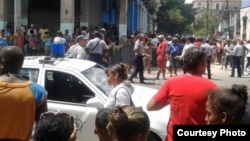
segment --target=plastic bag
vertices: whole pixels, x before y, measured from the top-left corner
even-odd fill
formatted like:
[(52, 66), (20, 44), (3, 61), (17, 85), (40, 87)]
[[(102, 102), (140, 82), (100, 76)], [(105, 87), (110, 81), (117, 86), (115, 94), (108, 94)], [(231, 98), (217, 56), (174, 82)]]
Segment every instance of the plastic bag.
[(166, 66), (167, 68), (170, 67), (170, 61), (168, 59), (166, 62)]

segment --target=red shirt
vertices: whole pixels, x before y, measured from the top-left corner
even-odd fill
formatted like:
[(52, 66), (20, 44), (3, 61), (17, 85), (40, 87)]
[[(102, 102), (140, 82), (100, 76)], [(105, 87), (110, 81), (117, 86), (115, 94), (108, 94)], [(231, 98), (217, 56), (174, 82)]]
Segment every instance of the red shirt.
[(167, 46), (166, 41), (162, 41), (159, 45), (156, 51), (157, 57), (157, 64), (158, 68), (164, 68), (166, 65), (166, 58), (167, 60), (166, 55), (166, 50)]
[(207, 97), (205, 93), (208, 89), (209, 90), (216, 88), (216, 84), (209, 80), (199, 76), (194, 76), (189, 74), (185, 74), (180, 76), (174, 77), (166, 81), (165, 82), (153, 98), (155, 102), (161, 105), (166, 105), (168, 102), (170, 105), (170, 117), (167, 129), (167, 136), (165, 140), (168, 141), (172, 141), (173, 139), (173, 125), (176, 124), (180, 125), (181, 124), (205, 124), (206, 109), (206, 105)]
[(24, 39), (23, 35), (19, 34), (15, 34), (14, 37), (14, 45), (18, 47), (23, 48), (24, 43)]

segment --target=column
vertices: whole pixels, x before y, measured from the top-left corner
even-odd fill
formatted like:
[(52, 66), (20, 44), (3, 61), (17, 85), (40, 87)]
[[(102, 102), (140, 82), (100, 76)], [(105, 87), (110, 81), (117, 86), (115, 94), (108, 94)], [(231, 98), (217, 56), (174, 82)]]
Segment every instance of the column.
[(120, 5), (119, 14), (119, 37), (120, 37), (125, 33), (127, 33), (127, 11), (128, 1), (126, 0), (121, 0), (119, 5)]
[(80, 5), (81, 3), (80, 14), (80, 24), (81, 28), (83, 26), (89, 27), (89, 21), (88, 23), (89, 19), (89, 0), (81, 0)]
[(5, 0), (0, 0), (0, 30), (5, 28), (6, 22), (5, 9)]
[(69, 35), (73, 35), (72, 34), (74, 31), (74, 25), (75, 19), (74, 15), (75, 11), (74, 12), (75, 8), (75, 0), (61, 0), (60, 21), (60, 29), (61, 31), (65, 31), (67, 28), (69, 31)]
[(15, 30), (19, 28), (20, 30), (21, 24), (21, 15), (22, 17), (21, 13), (21, 10), (22, 6), (21, 8), (22, 3), (21, 5), (21, 0), (14, 0), (14, 33), (17, 31)]

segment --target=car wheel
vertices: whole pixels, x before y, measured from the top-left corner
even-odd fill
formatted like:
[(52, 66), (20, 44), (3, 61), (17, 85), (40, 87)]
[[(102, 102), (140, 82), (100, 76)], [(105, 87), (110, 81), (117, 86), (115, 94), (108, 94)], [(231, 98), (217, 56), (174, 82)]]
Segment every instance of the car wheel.
[(160, 137), (154, 133), (152, 132), (151, 131), (148, 137), (147, 141), (162, 141)]

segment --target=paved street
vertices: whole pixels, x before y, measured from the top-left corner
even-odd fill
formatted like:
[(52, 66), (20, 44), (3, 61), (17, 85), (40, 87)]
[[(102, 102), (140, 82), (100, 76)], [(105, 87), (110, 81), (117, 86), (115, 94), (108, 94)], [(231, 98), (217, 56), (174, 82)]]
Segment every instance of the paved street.
[[(220, 69), (222, 65), (214, 64), (212, 66), (211, 64), (212, 80), (213, 81), (219, 86), (227, 87), (231, 87), (232, 84), (243, 84), (247, 85), (250, 90), (250, 75), (247, 75), (246, 71), (245, 73), (244, 71), (244, 75), (240, 78), (237, 77), (237, 69), (236, 72), (236, 77), (229, 77), (230, 73), (231, 75), (231, 70), (228, 70), (226, 71), (222, 69)], [(153, 67), (151, 74), (147, 74), (147, 72), (144, 72), (144, 76), (149, 80), (144, 81), (148, 84), (141, 84), (139, 83), (139, 79), (134, 79), (134, 84), (142, 85), (146, 85), (149, 87), (158, 89), (165, 80), (154, 80), (154, 79), (156, 76), (156, 69), (157, 68)], [(170, 74), (166, 73), (166, 77), (169, 77), (169, 75)], [(207, 78), (207, 76), (205, 73), (204, 77)], [(180, 71), (179, 72), (180, 74)]]

